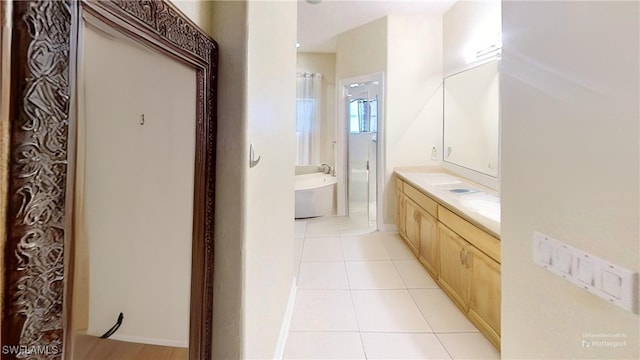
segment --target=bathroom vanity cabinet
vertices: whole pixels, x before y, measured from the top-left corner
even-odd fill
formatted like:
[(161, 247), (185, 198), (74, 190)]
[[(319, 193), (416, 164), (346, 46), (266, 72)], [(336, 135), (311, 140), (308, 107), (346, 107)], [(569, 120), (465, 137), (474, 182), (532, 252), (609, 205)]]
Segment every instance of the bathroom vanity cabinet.
[(397, 200), (398, 208), (397, 212), (398, 226), (401, 234), (415, 255), (434, 278), (438, 278), (440, 259), (439, 258), (437, 226), (437, 203), (433, 200), (415, 188), (399, 179), (396, 179)]
[(399, 233), (428, 272), (461, 310), (498, 349), (500, 349), (501, 294), (500, 243), (497, 237), (489, 233), (458, 215), (435, 197), (430, 196), (424, 191), (400, 178), (396, 178), (396, 216)]
[(396, 219), (397, 229), (400, 235), (406, 240), (406, 229), (405, 206), (405, 201), (406, 197), (403, 192), (403, 181), (396, 178)]

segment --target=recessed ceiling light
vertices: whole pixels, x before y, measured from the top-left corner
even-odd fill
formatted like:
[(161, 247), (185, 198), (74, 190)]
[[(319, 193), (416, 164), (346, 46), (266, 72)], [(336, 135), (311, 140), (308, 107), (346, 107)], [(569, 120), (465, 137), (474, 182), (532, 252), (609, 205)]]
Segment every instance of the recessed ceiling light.
[(313, 5), (321, 3), (322, 0), (306, 0), (306, 2), (310, 4), (315, 4)]
[(301, 45), (299, 42), (296, 42), (296, 48), (299, 48)]

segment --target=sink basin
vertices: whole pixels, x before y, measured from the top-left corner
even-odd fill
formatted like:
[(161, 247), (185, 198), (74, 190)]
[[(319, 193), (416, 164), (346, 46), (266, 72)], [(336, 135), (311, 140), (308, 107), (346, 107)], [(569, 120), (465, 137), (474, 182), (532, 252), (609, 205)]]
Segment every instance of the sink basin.
[(467, 194), (476, 192), (478, 191), (474, 189), (464, 188), (456, 188), (448, 190), (449, 192), (460, 195), (463, 194)]
[(453, 183), (437, 184), (432, 186), (439, 190), (443, 190), (455, 195), (462, 195), (474, 193), (479, 192), (480, 190), (469, 184), (461, 181), (457, 181), (459, 182)]
[(473, 185), (464, 181), (457, 177), (444, 173), (410, 173), (408, 177), (419, 186), (439, 197), (453, 206), (458, 206), (463, 208), (467, 211), (475, 213), (499, 223), (501, 221), (500, 202), (500, 198), (492, 193), (491, 191), (487, 192), (482, 187)]

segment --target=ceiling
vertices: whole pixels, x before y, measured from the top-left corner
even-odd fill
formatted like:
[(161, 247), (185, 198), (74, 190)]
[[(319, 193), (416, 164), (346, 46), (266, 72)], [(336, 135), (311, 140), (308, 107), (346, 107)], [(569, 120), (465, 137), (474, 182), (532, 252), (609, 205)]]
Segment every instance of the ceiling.
[[(316, 4), (312, 4), (304, 0), (298, 0), (298, 41), (301, 45), (299, 49), (300, 52), (335, 52), (337, 35), (387, 15), (441, 15), (451, 7), (456, 0), (415, 0), (411, 1), (399, 0), (321, 0)], [(315, 3), (320, 0), (310, 0)]]

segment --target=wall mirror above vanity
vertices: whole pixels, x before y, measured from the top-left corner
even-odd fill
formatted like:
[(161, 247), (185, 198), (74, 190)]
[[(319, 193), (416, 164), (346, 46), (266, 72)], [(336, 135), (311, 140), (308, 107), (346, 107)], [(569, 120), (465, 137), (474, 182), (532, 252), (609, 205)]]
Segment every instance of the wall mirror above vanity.
[(443, 89), (443, 119), (443, 160), (446, 165), (454, 165), (480, 173), (493, 178), (499, 178), (499, 132), (499, 60), (493, 60), (444, 78)]

